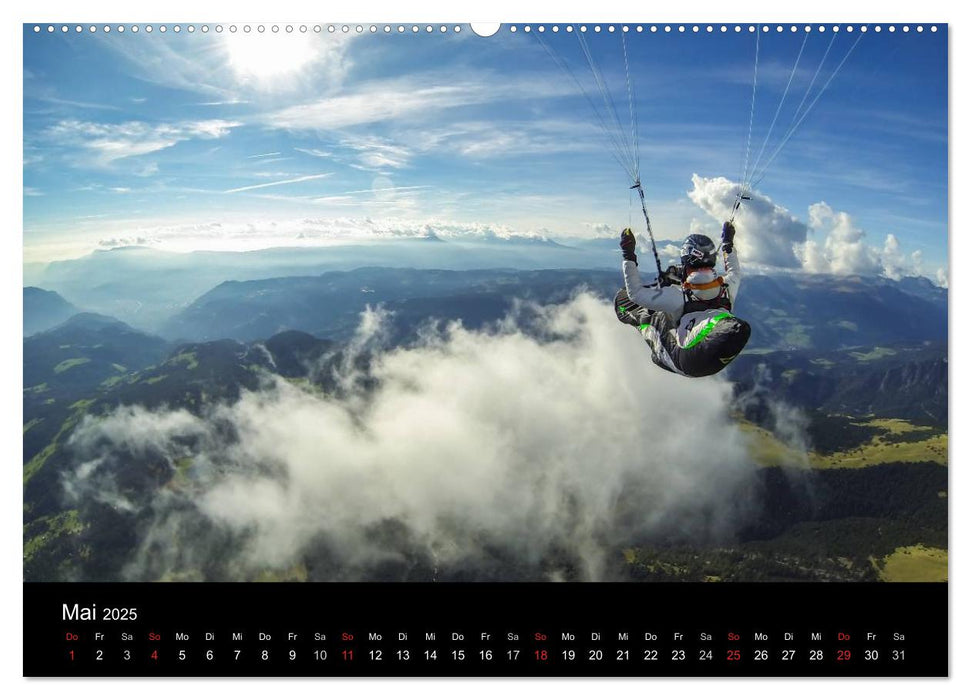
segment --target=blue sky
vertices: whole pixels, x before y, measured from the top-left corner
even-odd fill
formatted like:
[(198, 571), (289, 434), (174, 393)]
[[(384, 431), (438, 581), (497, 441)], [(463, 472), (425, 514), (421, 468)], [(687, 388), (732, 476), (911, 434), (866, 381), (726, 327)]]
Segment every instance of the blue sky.
[[(409, 236), (426, 226), (565, 238), (604, 235), (630, 223), (643, 231), (639, 209), (632, 205), (628, 177), (614, 158), (583, 91), (522, 25), (487, 39), (463, 32), (326, 32), (263, 33), (144, 32), (36, 32), (24, 26), (24, 258), (26, 263), (78, 256), (100, 246), (138, 242), (174, 250), (252, 248), (368, 236), (372, 229)], [(792, 265), (769, 251), (777, 241), (800, 246), (796, 262), (813, 271), (918, 270), (931, 277), (947, 263), (947, 32), (868, 32), (766, 172), (750, 211), (740, 216), (740, 235), (758, 263)], [(717, 178), (739, 179), (747, 140), (756, 41), (748, 31), (682, 33), (629, 32), (627, 46), (638, 124), (641, 175), (657, 237), (677, 240), (690, 230), (715, 231), (727, 190)], [(749, 160), (754, 163), (791, 75), (791, 87), (763, 156), (773, 153), (810, 83), (809, 104), (860, 34), (823, 32), (776, 32), (774, 26), (759, 41), (759, 70)], [(587, 40), (624, 125), (629, 128), (623, 48), (618, 32), (589, 32)], [(543, 40), (597, 102), (599, 96), (575, 35), (546, 32)], [(802, 244), (815, 241), (815, 256)]]

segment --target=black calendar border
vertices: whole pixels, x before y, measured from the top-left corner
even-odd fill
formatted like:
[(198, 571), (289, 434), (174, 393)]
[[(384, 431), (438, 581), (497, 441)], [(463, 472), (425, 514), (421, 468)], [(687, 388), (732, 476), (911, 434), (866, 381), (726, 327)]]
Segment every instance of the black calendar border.
[[(31, 677), (579, 677), (941, 677), (949, 675), (947, 583), (34, 583), (24, 583), (24, 675)], [(116, 655), (102, 663), (89, 659), (95, 635), (115, 636), (128, 629), (134, 659), (122, 664)], [(802, 657), (783, 662), (786, 629), (796, 635), (821, 634), (818, 644), (805, 639), (790, 643)], [(418, 654), (432, 647), (441, 653), (433, 662), (414, 657), (405, 660), (384, 657), (408, 648)], [(76, 609), (95, 607), (98, 621), (64, 620)], [(106, 612), (136, 609), (136, 620), (102, 620)], [(652, 645), (660, 654), (656, 664), (637, 657)], [(211, 642), (212, 660), (204, 657), (206, 629), (219, 636)], [(806, 658), (813, 644), (826, 654), (817, 664)], [(119, 650), (121, 641), (104, 639), (105, 655)], [(726, 658), (735, 650), (726, 635), (737, 634), (739, 659)], [(607, 653), (607, 659), (583, 658), (598, 647)], [(888, 658), (895, 648), (907, 654), (898, 664)], [(314, 646), (327, 652), (325, 660), (313, 662)], [(750, 656), (763, 646), (769, 654), (761, 662)], [(603, 635), (599, 647), (586, 637), (594, 630)], [(906, 638), (895, 647), (889, 638), (895, 630)], [(667, 656), (681, 648), (686, 652), (682, 663)], [(311, 644), (314, 632), (328, 636), (324, 644)], [(610, 658), (626, 648), (635, 656), (627, 659)], [(515, 648), (522, 655), (513, 660), (500, 656)], [(853, 654), (843, 662), (835, 658), (841, 649)], [(571, 648), (581, 655), (569, 662), (564, 655)], [(879, 658), (863, 661), (866, 650), (878, 652)], [(642, 639), (646, 631), (660, 637), (655, 643)], [(235, 649), (250, 656), (241, 660), (230, 658)], [(712, 659), (692, 658), (709, 648)], [(185, 643), (174, 640), (177, 631), (190, 637)], [(403, 644), (396, 637), (404, 629), (410, 638)], [(271, 638), (261, 646), (258, 636), (261, 630)], [(375, 649), (383, 651), (378, 660), (366, 658)], [(513, 631), (520, 637), (514, 642), (502, 638)], [(231, 640), (232, 631), (245, 635), (240, 642)], [(756, 633), (769, 637), (764, 644), (756, 642)], [(700, 640), (702, 632), (713, 636), (709, 643)], [(877, 640), (868, 645), (867, 634), (877, 634)], [(433, 646), (423, 636), (435, 632)], [(266, 648), (268, 659), (253, 656)], [(563, 634), (574, 634), (576, 641), (563, 640)], [(177, 660), (180, 646), (188, 658)], [(462, 649), (461, 660), (449, 653)]]

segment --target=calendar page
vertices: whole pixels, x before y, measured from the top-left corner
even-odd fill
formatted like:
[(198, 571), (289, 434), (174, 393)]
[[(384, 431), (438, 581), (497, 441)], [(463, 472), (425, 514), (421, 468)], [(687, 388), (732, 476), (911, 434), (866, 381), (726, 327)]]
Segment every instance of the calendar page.
[(358, 23), (228, 22), (23, 24), (23, 496), (24, 676), (511, 676), (752, 677), (948, 676), (948, 25), (944, 23)]

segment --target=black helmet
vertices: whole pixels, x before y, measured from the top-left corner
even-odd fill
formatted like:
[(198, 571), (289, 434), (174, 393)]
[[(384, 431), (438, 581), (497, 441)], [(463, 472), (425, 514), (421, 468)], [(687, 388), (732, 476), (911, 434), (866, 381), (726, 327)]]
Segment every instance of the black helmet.
[(681, 248), (681, 262), (685, 269), (714, 267), (716, 262), (715, 246), (710, 238), (702, 234), (691, 234), (685, 240)]

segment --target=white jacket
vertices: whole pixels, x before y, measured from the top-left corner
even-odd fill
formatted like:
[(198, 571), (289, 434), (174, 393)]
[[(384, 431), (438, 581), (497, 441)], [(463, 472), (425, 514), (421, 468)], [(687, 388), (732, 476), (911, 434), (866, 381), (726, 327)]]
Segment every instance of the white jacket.
[[(647, 285), (642, 282), (636, 263), (624, 260), (622, 268), (627, 292), (632, 301), (647, 309), (661, 311), (669, 317), (672, 326), (677, 326), (678, 345), (683, 348), (690, 343), (693, 336), (706, 326), (707, 321), (724, 312), (724, 309), (712, 309), (684, 314), (684, 294), (680, 286), (674, 285), (659, 287), (656, 274)], [(724, 255), (725, 273), (721, 276), (728, 288), (729, 299), (733, 307), (736, 302), (741, 276), (741, 272), (737, 252), (733, 249), (732, 253)]]

